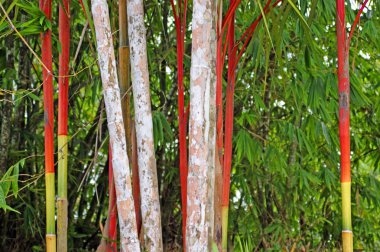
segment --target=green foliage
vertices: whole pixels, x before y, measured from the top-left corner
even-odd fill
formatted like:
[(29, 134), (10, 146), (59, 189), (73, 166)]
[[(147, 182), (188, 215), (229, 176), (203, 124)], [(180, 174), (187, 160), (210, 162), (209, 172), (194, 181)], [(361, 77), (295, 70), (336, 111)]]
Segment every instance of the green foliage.
[(171, 127), (168, 122), (164, 114), (158, 111), (154, 111), (153, 114), (153, 124), (154, 142), (154, 146), (157, 151), (158, 146), (162, 147), (166, 144), (164, 143), (169, 143), (174, 140), (173, 139), (173, 135)]
[[(287, 0), (272, 10), (258, 26), (248, 47), (237, 67), (235, 92), (233, 158), (229, 223), (229, 243), (233, 251), (278, 251), (282, 250), (339, 251), (341, 237), (339, 148), (338, 125), (338, 95), (336, 69), (336, 56), (335, 1), (301, 0)], [(23, 36), (37, 55), (41, 54), (39, 33), (51, 28), (54, 40), (53, 53), (53, 72), (55, 76), (55, 105), (57, 101), (58, 52), (58, 0), (53, 3), (53, 19), (50, 23), (38, 7), (38, 1), (1, 1), (20, 35), (13, 30), (0, 10), (0, 125), (4, 122), (3, 111), (7, 104), (12, 104), (10, 138), (7, 163), (9, 167), (0, 167), (0, 216), (2, 222), (0, 247), (18, 251), (43, 251), (45, 220), (43, 113), (41, 65), (21, 40), (19, 35)], [(90, 1), (71, 1), (71, 10), (70, 87), (69, 114), (69, 251), (90, 251), (96, 249), (100, 239), (99, 223), (105, 220), (108, 206), (107, 183), (108, 135), (98, 66)], [(380, 63), (379, 59), (380, 39), (380, 1), (370, 1), (371, 5), (361, 17), (360, 25), (351, 41), (350, 56), (352, 178), (352, 208), (355, 248), (370, 251), (380, 250), (380, 130)], [(175, 251), (181, 243), (181, 207), (178, 163), (177, 65), (175, 31), (169, 0), (157, 1), (144, 1), (155, 145), (165, 247)], [(236, 39), (240, 37), (254, 20), (263, 12), (264, 0), (246, 1), (239, 5), (236, 14)], [(188, 24), (185, 41), (185, 73), (186, 105), (189, 100), (188, 93), (190, 68), (191, 28)], [(118, 40), (117, 1), (108, 1), (115, 48)], [(348, 22), (352, 22), (357, 11), (347, 4)], [(192, 5), (190, 0), (187, 16), (190, 22)], [(223, 4), (224, 14), (230, 3), (225, 0)], [(15, 62), (9, 67), (8, 52)], [(12, 38), (12, 45), (5, 41)]]
[[(8, 196), (13, 196), (17, 198), (19, 191), (18, 182), (19, 184), (19, 171), (20, 167), (24, 167), (25, 161), (25, 159), (22, 159), (14, 165), (10, 167), (0, 180), (0, 207), (4, 210), (8, 210), (13, 211), (17, 213), (21, 213), (8, 205), (6, 203), (6, 199)], [(12, 195), (8, 195), (11, 193), (12, 191)]]

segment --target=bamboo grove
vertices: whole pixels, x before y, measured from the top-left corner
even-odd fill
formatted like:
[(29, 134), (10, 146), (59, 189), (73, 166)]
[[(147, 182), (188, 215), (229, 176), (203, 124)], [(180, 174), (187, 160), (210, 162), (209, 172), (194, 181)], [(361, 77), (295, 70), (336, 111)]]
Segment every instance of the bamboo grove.
[(124, 0), (70, 0), (54, 1), (2, 0), (0, 4), (0, 204), (0, 247), (6, 251), (316, 251), (375, 251), (380, 249), (380, 134), (378, 126), (380, 122), (380, 2), (371, 0), (302, 1), (296, 0), (164, 0), (160, 1)]

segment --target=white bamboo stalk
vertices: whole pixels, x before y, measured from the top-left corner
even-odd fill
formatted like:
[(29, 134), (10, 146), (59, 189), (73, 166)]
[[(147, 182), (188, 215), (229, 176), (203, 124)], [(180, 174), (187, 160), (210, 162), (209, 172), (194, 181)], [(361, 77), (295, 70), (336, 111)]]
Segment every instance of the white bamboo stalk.
[(136, 252), (140, 251), (140, 246), (138, 238), (134, 204), (132, 193), (131, 176), (129, 165), (124, 127), (122, 115), (119, 85), (118, 84), (117, 71), (112, 38), (108, 8), (106, 0), (92, 0), (92, 12), (96, 35), (98, 56), (103, 88), (104, 99), (105, 103), (111, 147), (113, 155), (112, 160), (114, 167), (114, 176), (117, 198), (117, 206), (120, 230), (121, 250), (126, 251)]
[(189, 162), (187, 208), (187, 252), (211, 251), (213, 232), (214, 208), (213, 210), (215, 175), (215, 142), (216, 128), (215, 97), (216, 80), (215, 71), (216, 53), (215, 16), (215, 0), (193, 0), (193, 7), (192, 32), (192, 46), (190, 82), (190, 99)]
[(161, 220), (156, 164), (154, 145), (152, 114), (151, 109), (150, 90), (146, 40), (146, 31), (144, 23), (144, 12), (142, 0), (127, 0), (128, 18), (128, 31), (131, 55), (131, 75), (133, 91), (136, 132), (138, 155), (138, 159), (141, 199), (141, 205), (142, 221), (144, 240), (144, 246), (146, 250), (151, 252), (163, 250)]

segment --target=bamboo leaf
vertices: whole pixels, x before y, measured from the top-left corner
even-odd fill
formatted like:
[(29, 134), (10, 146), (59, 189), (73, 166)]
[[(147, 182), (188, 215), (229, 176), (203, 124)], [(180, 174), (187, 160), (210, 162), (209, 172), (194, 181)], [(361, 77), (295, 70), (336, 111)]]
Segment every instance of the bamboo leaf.
[(5, 195), (6, 195), (3, 190), (1, 186), (0, 187), (0, 208), (3, 208), (4, 211), (9, 210), (20, 214), (20, 212), (7, 205), (5, 199)]
[(163, 127), (164, 133), (165, 139), (166, 137), (165, 141), (172, 141), (173, 139), (173, 135), (172, 130), (169, 123), (163, 113), (160, 113), (161, 122)]
[(157, 128), (158, 136), (158, 144), (162, 145), (164, 137), (163, 136), (163, 128), (161, 120), (159, 114), (157, 117), (157, 124), (158, 130)]
[(11, 186), (12, 178), (12, 176), (11, 176), (14, 166), (11, 166), (3, 176), (1, 180), (0, 179), (0, 184), (4, 193), (4, 195), (7, 195)]
[(269, 39), (272, 47), (274, 50), (274, 46), (271, 36), (269, 29), (268, 23), (267, 22), (265, 13), (259, 0), (258, 2), (257, 0), (256, 1), (260, 9), (262, 17), (263, 17), (264, 24), (267, 32), (268, 34)]
[(322, 121), (321, 123), (322, 131), (326, 141), (330, 146), (331, 144), (331, 142), (330, 137), (326, 126)]
[(2, 206), (6, 205), (5, 196), (5, 194), (2, 187), (0, 187), (0, 207), (4, 207)]
[(16, 3), (16, 1), (13, 1), (6, 11), (6, 13), (7, 14), (5, 15), (4, 16), (2, 12), (0, 16), (3, 16), (1, 20), (0, 21), (0, 25), (3, 24), (3, 23), (6, 18), (6, 15), (7, 15), (9, 15), (9, 14), (15, 5)]
[(305, 26), (309, 29), (310, 32), (310, 28), (308, 24), (300, 12), (296, 6), (293, 2), (292, 0), (288, 0), (289, 3), (300, 18)]
[(19, 171), (19, 164), (21, 163), (17, 163), (14, 167), (13, 171), (12, 186), (12, 190), (15, 197), (16, 199), (18, 195), (19, 186), (18, 188)]
[(31, 92), (27, 92), (27, 95), (31, 98), (36, 101), (40, 101), (41, 100), (38, 96)]

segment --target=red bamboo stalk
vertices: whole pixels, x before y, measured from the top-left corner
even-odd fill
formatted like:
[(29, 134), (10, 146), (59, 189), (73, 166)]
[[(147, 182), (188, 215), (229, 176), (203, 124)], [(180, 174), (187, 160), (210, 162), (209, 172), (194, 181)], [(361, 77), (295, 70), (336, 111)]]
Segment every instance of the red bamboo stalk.
[[(54, 106), (53, 87), (52, 64), (52, 48), (51, 31), (50, 29), (41, 34), (42, 45), (41, 46), (42, 56), (42, 61), (45, 67), (42, 68), (43, 82), (43, 88), (44, 96), (43, 94), (44, 108), (44, 123), (45, 166), (46, 188), (46, 241), (47, 251), (56, 251), (55, 221), (55, 192), (54, 179), (55, 175), (54, 162)], [(49, 21), (51, 19), (51, 0), (40, 0), (40, 8), (44, 13)]]
[(345, 19), (344, 0), (337, 0), (337, 31), (338, 65), (339, 97), (339, 116), (340, 120), (339, 124), (340, 136), (341, 145), (342, 179), (346, 181), (350, 181), (350, 173), (349, 169), (350, 163), (350, 153), (349, 149), (350, 145), (349, 132), (349, 96), (350, 92), (349, 85), (349, 70), (347, 62), (348, 62), (348, 52), (346, 46), (346, 30)]
[[(263, 16), (262, 12), (257, 19), (251, 24), (243, 34), (239, 41), (240, 42), (244, 40), (244, 43), (238, 55), (236, 55), (237, 49), (237, 44), (235, 44), (234, 16), (238, 1), (239, 0), (231, 0), (229, 10), (232, 11), (227, 13), (226, 18), (223, 22), (223, 26), (228, 25), (228, 27), (225, 46), (228, 44), (228, 72), (226, 94), (226, 105), (224, 145), (223, 174), (222, 199), (222, 246), (223, 251), (227, 251), (228, 212), (230, 188), (230, 179), (232, 160), (232, 142), (233, 132), (234, 110), (234, 97), (235, 75), (236, 66), (251, 39), (256, 28)], [(222, 76), (221, 72), (223, 68), (224, 62), (225, 48), (221, 54), (220, 52), (222, 58), (220, 63), (222, 66), (217, 67), (218, 76)], [(263, 9), (265, 14), (271, 10), (270, 5), (272, 0), (268, 0)], [(282, 0), (277, 0), (272, 6), (272, 8), (276, 6)], [(220, 48), (221, 42), (218, 41), (218, 49)], [(223, 37), (222, 33), (219, 37), (220, 41)], [(218, 106), (218, 90), (217, 88), (217, 104)], [(217, 82), (217, 86), (218, 88), (218, 80)], [(222, 29), (223, 32), (224, 27)]]
[(108, 237), (107, 248), (107, 252), (116, 252), (117, 250), (117, 242), (116, 244), (117, 236), (117, 216), (116, 197), (116, 193), (113, 175), (112, 156), (112, 152), (110, 144), (109, 146), (109, 170), (108, 175), (109, 197), (109, 201), (108, 216), (109, 220), (108, 233), (107, 231)]
[(178, 78), (178, 109), (179, 131), (179, 144), (180, 166), (180, 180), (181, 188), (182, 210), (182, 219), (183, 243), (185, 249), (186, 245), (185, 239), (186, 235), (186, 226), (187, 206), (186, 202), (187, 192), (187, 174), (188, 172), (187, 161), (186, 128), (185, 120), (184, 113), (185, 115), (184, 106), (184, 95), (183, 72), (183, 59), (184, 55), (182, 37), (182, 32), (181, 30), (178, 38), (177, 34), (177, 42), (179, 38), (180, 40), (177, 44), (177, 56)]
[(350, 42), (361, 15), (368, 1), (368, 0), (364, 1), (356, 16), (351, 28), (348, 38), (346, 40), (345, 1), (343, 0), (336, 0), (336, 8), (337, 12), (336, 25), (337, 35), (338, 73), (339, 110), (339, 127), (340, 149), (341, 188), (342, 198), (342, 246), (344, 252), (348, 252), (353, 251), (353, 239), (351, 215), (351, 179), (350, 156), (350, 97), (349, 64), (349, 52)]
[[(228, 42), (223, 44), (223, 40), (224, 38), (223, 34), (219, 34), (217, 44), (217, 50), (216, 73), (216, 98), (217, 120), (217, 127), (216, 125), (217, 132), (217, 136), (216, 143), (217, 141), (218, 152), (217, 152), (221, 168), (223, 169), (223, 135), (224, 137), (223, 128), (223, 71)], [(230, 35), (231, 30), (229, 28), (227, 31), (226, 37), (227, 39)], [(229, 16), (229, 22), (231, 19), (233, 16)], [(223, 28), (221, 31), (223, 32)]]
[[(227, 40), (226, 44), (228, 44), (228, 74), (227, 78), (226, 99), (225, 126), (224, 145), (225, 143), (224, 150), (223, 177), (222, 196), (222, 218), (223, 240), (222, 245), (223, 251), (227, 251), (227, 239), (228, 217), (229, 198), (230, 188), (230, 178), (232, 158), (232, 138), (233, 134), (234, 106), (234, 97), (235, 75), (235, 62), (236, 54), (234, 36), (235, 30), (234, 13), (229, 23), (228, 30)], [(235, 3), (232, 0), (231, 4)]]
[[(54, 141), (53, 137), (54, 131), (54, 114), (53, 93), (52, 58), (52, 51), (51, 30), (48, 30), (41, 35), (42, 43), (42, 61), (46, 67), (42, 68), (43, 80), (44, 101), (45, 121), (45, 157), (46, 173), (54, 173)], [(41, 0), (40, 5), (42, 10), (50, 21), (51, 19), (51, 0)]]
[(217, 138), (216, 140), (218, 149), (217, 152), (218, 157), (220, 164), (223, 164), (223, 87), (222, 83), (223, 65), (224, 59), (223, 61), (222, 41), (222, 37), (220, 37), (217, 42), (217, 50), (216, 73), (216, 101), (217, 123), (216, 127), (217, 133)]
[(346, 39), (345, 8), (345, 0), (336, 0), (337, 10), (337, 18), (336, 22), (337, 32), (338, 69), (338, 81), (339, 103), (339, 127), (340, 149), (341, 154), (340, 157), (341, 179), (342, 197), (342, 233), (343, 251), (348, 252), (353, 250), (353, 241), (351, 217), (351, 182), (350, 159), (350, 104), (350, 93), (349, 70), (349, 63), (348, 59), (349, 53), (349, 46)]
[(224, 140), (225, 142), (224, 154), (223, 177), (223, 190), (222, 203), (223, 207), (228, 207), (230, 186), (230, 175), (232, 156), (232, 145), (233, 123), (234, 116), (233, 115), (234, 97), (235, 75), (235, 63), (236, 53), (234, 45), (234, 19), (232, 19), (229, 25), (228, 29), (230, 30), (229, 35), (227, 39), (228, 47), (228, 73), (227, 82), (226, 95), (225, 136)]
[(176, 12), (174, 1), (170, 0), (174, 16), (176, 30), (177, 46), (177, 72), (178, 78), (177, 82), (178, 88), (178, 110), (179, 132), (179, 159), (181, 193), (182, 209), (182, 224), (183, 246), (184, 250), (186, 247), (186, 227), (187, 205), (186, 203), (187, 199), (187, 174), (188, 172), (186, 134), (187, 136), (186, 127), (185, 109), (184, 92), (184, 85), (183, 81), (184, 75), (184, 68), (183, 64), (184, 54), (184, 42), (186, 31), (186, 20), (187, 0), (184, 1), (184, 6), (182, 12), (181, 5), (181, 0), (178, 2), (179, 16)]
[[(234, 17), (234, 13), (240, 2), (240, 0), (231, 1), (226, 15), (222, 20), (222, 5), (218, 6), (219, 14), (217, 28), (217, 47), (216, 70), (216, 111), (217, 115), (216, 126), (216, 146), (217, 150), (216, 155), (215, 180), (215, 196), (214, 200), (215, 208), (215, 235), (214, 239), (219, 250), (222, 250), (222, 241), (223, 243), (222, 230), (223, 224), (226, 220), (223, 214), (223, 190), (226, 190), (223, 186), (224, 180), (224, 164), (223, 157), (224, 159), (223, 146), (223, 100), (223, 71), (226, 51), (229, 44), (229, 38), (231, 38), (231, 33), (235, 30), (230, 29), (231, 21)], [(224, 35), (226, 24), (229, 28), (225, 37)], [(223, 44), (224, 38), (228, 41)]]
[(223, 17), (221, 32), (221, 36), (224, 32), (225, 28), (229, 26), (229, 22), (234, 18), (235, 14), (235, 12), (241, 1), (242, 0), (234, 0), (236, 1), (231, 1), (231, 3), (224, 18)]
[(217, 5), (218, 13), (218, 20), (216, 28), (217, 32), (217, 45), (216, 52), (217, 50), (216, 61), (216, 93), (215, 97), (216, 101), (216, 131), (215, 174), (214, 212), (214, 240), (219, 251), (223, 250), (222, 249), (222, 198), (223, 176), (223, 107), (223, 92), (222, 77), (224, 64), (223, 55), (223, 42), (222, 25), (223, 17), (222, 13), (223, 5), (222, 7), (223, 2), (221, 0), (218, 7)]
[(59, 39), (61, 43), (61, 52), (59, 56), (59, 91), (58, 114), (58, 135), (67, 135), (68, 123), (68, 97), (69, 77), (68, 79), (69, 71), (69, 66), (70, 44), (70, 21), (69, 4), (69, 0), (63, 0), (63, 5), (64, 6), (60, 5), (59, 10)]
[(67, 195), (68, 159), (67, 143), (68, 127), (68, 99), (69, 77), (70, 43), (70, 17), (69, 0), (63, 0), (59, 7), (59, 40), (61, 44), (61, 51), (59, 55), (59, 88), (58, 111), (58, 179), (57, 220), (58, 224), (57, 229), (58, 240), (57, 238), (58, 251), (67, 252), (68, 207)]

